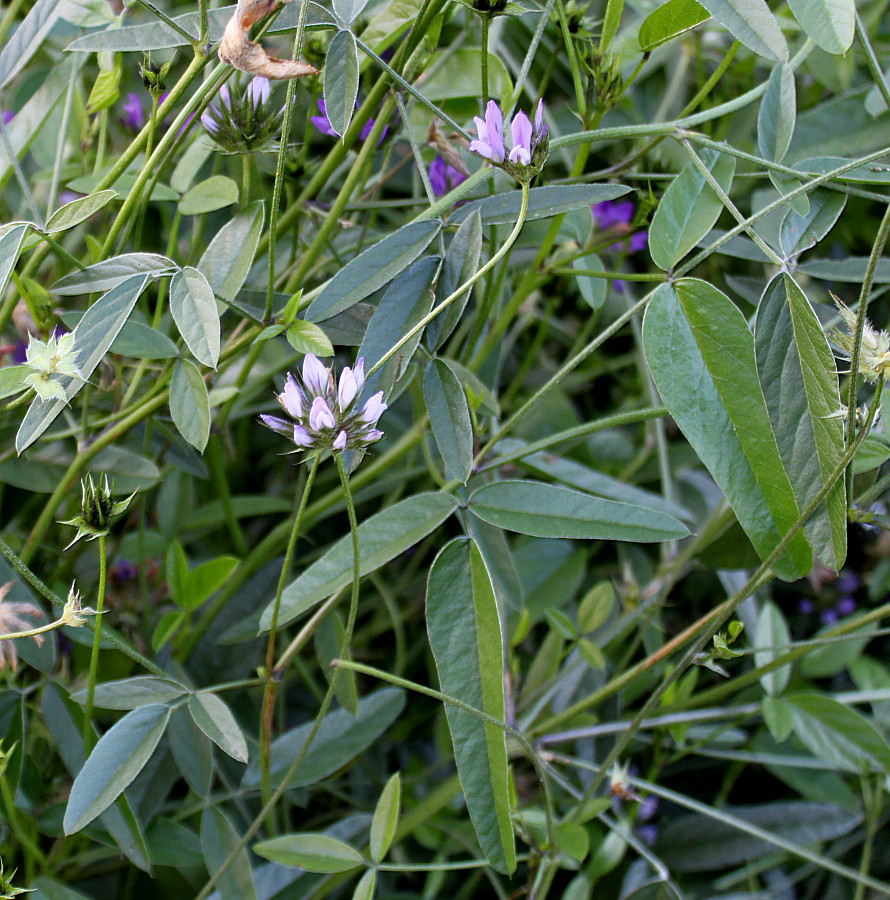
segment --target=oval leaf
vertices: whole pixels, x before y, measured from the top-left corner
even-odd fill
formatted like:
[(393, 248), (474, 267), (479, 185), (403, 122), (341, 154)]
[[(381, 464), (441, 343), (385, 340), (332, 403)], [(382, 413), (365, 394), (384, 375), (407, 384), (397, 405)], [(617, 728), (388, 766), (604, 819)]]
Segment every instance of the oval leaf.
[(213, 290), (201, 271), (187, 266), (175, 274), (170, 283), (170, 309), (178, 329), (192, 354), (202, 363), (212, 368), (216, 367), (220, 350), (220, 326), (219, 315)]
[[(150, 676), (140, 676), (96, 685), (93, 700), (94, 706), (105, 709), (128, 710), (151, 704), (165, 704), (187, 693), (187, 689), (174, 681)], [(71, 694), (72, 699), (81, 704), (85, 704), (87, 693), (86, 688)]]
[(388, 852), (394, 837), (399, 815), (401, 787), (399, 773), (395, 773), (387, 782), (376, 805), (371, 824), (369, 842), (370, 852), (372, 860), (377, 863), (381, 862)]
[[(430, 644), (436, 664), (442, 691), (503, 722), (505, 715), (502, 636), (497, 604), (489, 575), (479, 550), (472, 540), (458, 538), (446, 545), (436, 558), (430, 572), (427, 590), (426, 615)], [(516, 866), (514, 839), (511, 819), (510, 776), (504, 730), (464, 710), (447, 703), (445, 709), (460, 779), (469, 813), (482, 849), (492, 867), (501, 872), (512, 873)]]
[[(723, 492), (758, 553), (765, 559), (800, 515), (794, 494), (781, 460), (757, 374), (754, 353), (754, 339), (741, 312), (732, 301), (711, 285), (691, 278), (657, 288), (647, 309), (642, 332), (645, 354), (659, 393), (677, 424)], [(813, 560), (805, 536), (799, 532), (772, 568), (783, 578), (797, 578), (809, 572)]]
[(796, 119), (796, 91), (793, 69), (786, 63), (773, 68), (759, 108), (757, 131), (758, 146), (761, 154), (768, 160), (779, 162), (783, 159), (793, 136)]
[(209, 738), (227, 754), (239, 762), (248, 763), (248, 749), (246, 739), (227, 705), (218, 697), (210, 691), (199, 691), (188, 698), (188, 709), (194, 721), (205, 735)]
[[(654, 214), (649, 232), (649, 248), (653, 261), (662, 269), (669, 270), (687, 254), (712, 227), (723, 209), (723, 204), (696, 167), (690, 162), (667, 188)], [(734, 157), (712, 151), (702, 151), (701, 159), (725, 193), (729, 192), (733, 177), (735, 165)]]
[(788, 47), (777, 20), (764, 0), (703, 0), (701, 5), (738, 40), (755, 53), (775, 62), (784, 63), (788, 61)]
[(485, 522), (519, 533), (548, 538), (572, 538), (651, 542), (683, 538), (689, 533), (685, 526), (669, 515), (654, 510), (592, 496), (572, 489), (540, 482), (506, 480), (484, 486), (471, 495), (468, 508)]
[(253, 851), (258, 855), (280, 865), (299, 868), (305, 871), (322, 874), (329, 874), (348, 871), (362, 865), (364, 861), (360, 853), (346, 843), (323, 834), (304, 833), (287, 835), (262, 842), (253, 846)]
[(161, 705), (150, 705), (130, 712), (115, 724), (99, 741), (74, 780), (65, 813), (63, 825), (65, 834), (71, 834), (81, 830), (109, 807), (142, 770), (163, 735), (170, 713), (169, 707)]
[(183, 438), (199, 451), (203, 452), (209, 438), (210, 426), (210, 412), (209, 399), (206, 386), (196, 366), (188, 360), (181, 360), (176, 364), (171, 381), (169, 400), (172, 419)]
[(820, 48), (831, 54), (841, 55), (851, 48), (855, 31), (855, 0), (789, 0), (788, 5), (804, 32)]
[(334, 36), (329, 45), (326, 57), (323, 91), (326, 114), (332, 128), (341, 137), (345, 134), (353, 115), (358, 90), (359, 72), (358, 58), (355, 39), (349, 31), (341, 30)]
[(259, 201), (252, 204), (242, 213), (223, 226), (215, 236), (200, 259), (198, 267), (205, 276), (214, 293), (225, 300), (234, 300), (244, 283), (250, 270), (264, 224), (264, 205)]
[(117, 196), (117, 192), (113, 190), (104, 190), (84, 197), (78, 198), (60, 207), (48, 220), (44, 230), (48, 233), (60, 232), (72, 227), (84, 221), (108, 203)]
[(668, 0), (649, 14), (640, 26), (639, 37), (640, 48), (644, 51), (650, 51), (693, 28), (710, 18), (710, 13), (696, 0)]
[(182, 197), (179, 203), (179, 211), (184, 215), (195, 215), (215, 211), (237, 203), (239, 196), (238, 187), (233, 180), (224, 176), (218, 175), (209, 177), (188, 190)]

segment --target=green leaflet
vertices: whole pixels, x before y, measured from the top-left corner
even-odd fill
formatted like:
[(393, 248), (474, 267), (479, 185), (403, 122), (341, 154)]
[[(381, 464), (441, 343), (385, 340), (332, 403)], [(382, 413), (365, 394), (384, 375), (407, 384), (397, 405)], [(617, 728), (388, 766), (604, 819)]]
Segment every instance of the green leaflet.
[[(800, 515), (790, 481), (784, 469), (757, 374), (754, 353), (754, 339), (741, 312), (724, 294), (702, 280), (684, 279), (672, 285), (661, 285), (655, 292), (645, 314), (643, 338), (645, 354), (659, 393), (681, 430), (720, 487), (760, 556), (766, 558)], [(784, 554), (774, 563), (773, 570), (782, 579), (796, 579), (810, 571), (813, 556), (803, 532), (794, 535)]]
[[(426, 614), (430, 645), (435, 659), (442, 691), (486, 713), (499, 721), (504, 721), (503, 652), (500, 623), (493, 588), (481, 554), (472, 540), (458, 538), (447, 544), (434, 561), (428, 581)], [(504, 731), (462, 709), (446, 704), (445, 709), (454, 748), (455, 758), (469, 813), (484, 853), (493, 867), (501, 872), (512, 873), (516, 866), (514, 842), (510, 813), (510, 779)]]

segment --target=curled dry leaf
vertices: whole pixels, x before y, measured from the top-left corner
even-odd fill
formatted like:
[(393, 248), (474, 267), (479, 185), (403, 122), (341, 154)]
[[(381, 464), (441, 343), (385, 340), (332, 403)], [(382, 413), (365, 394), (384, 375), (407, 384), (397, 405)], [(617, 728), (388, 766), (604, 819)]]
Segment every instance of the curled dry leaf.
[(261, 45), (249, 39), (248, 34), (250, 27), (270, 12), (278, 5), (276, 0), (239, 0), (234, 14), (227, 25), (218, 49), (220, 60), (254, 76), (261, 76), (271, 79), (289, 79), (318, 74), (317, 69), (309, 64), (293, 60), (282, 60), (268, 55)]

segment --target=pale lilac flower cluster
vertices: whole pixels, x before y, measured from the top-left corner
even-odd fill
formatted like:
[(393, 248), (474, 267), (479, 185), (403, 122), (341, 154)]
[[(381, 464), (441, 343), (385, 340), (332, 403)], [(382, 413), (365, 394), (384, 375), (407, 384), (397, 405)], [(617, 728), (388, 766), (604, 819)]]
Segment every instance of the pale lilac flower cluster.
[(503, 133), (504, 127), (503, 113), (494, 101), (488, 101), (484, 118), (474, 117), (479, 139), (470, 142), (469, 150), (482, 156), (501, 168), (519, 181), (527, 182), (540, 171), (546, 159), (549, 142), (548, 128), (543, 119), (543, 101), (539, 101), (533, 124), (522, 110), (514, 116), (510, 124), (512, 146), (508, 154), (505, 146)]
[(364, 362), (360, 357), (354, 368), (345, 367), (336, 382), (330, 370), (315, 355), (307, 354), (304, 359), (300, 379), (288, 372), (284, 389), (276, 398), (292, 422), (269, 415), (259, 416), (263, 424), (293, 441), (298, 451), (309, 450), (327, 450), (362, 449), (384, 436), (376, 427), (378, 420), (387, 407), (383, 400), (383, 391), (378, 391), (360, 406), (356, 403), (365, 381)]
[(232, 94), (226, 85), (222, 85), (219, 91), (221, 106), (210, 105), (200, 118), (206, 131), (220, 148), (232, 154), (275, 149), (280, 133), (284, 107), (276, 107), (271, 101), (271, 88), (269, 80), (258, 75), (252, 79), (244, 91), (239, 94)]

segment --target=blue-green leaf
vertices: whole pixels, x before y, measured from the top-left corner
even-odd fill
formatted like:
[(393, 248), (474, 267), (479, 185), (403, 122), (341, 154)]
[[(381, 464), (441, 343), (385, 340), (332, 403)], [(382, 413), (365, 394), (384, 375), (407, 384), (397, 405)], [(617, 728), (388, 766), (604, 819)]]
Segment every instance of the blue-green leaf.
[[(740, 310), (717, 289), (699, 280), (684, 279), (672, 285), (659, 286), (648, 306), (642, 330), (645, 354), (660, 395), (681, 430), (727, 498), (744, 530), (762, 558), (767, 557), (800, 515), (793, 491), (784, 469), (757, 374), (754, 353), (754, 339)], [(792, 579), (808, 573), (813, 557), (803, 532), (798, 532), (772, 568), (781, 578)]]
[(483, 486), (470, 496), (469, 509), (486, 522), (519, 533), (548, 538), (574, 538), (645, 542), (679, 539), (688, 535), (685, 525), (665, 513), (629, 504), (604, 499), (564, 487), (539, 482), (506, 480)]
[(850, 49), (854, 38), (856, 9), (855, 0), (789, 0), (788, 5), (804, 32), (816, 45), (830, 54), (843, 55)]
[(70, 835), (82, 829), (108, 808), (141, 771), (163, 735), (171, 711), (164, 705), (148, 705), (130, 712), (104, 734), (74, 780), (65, 813), (63, 826), (65, 834)]
[[(480, 552), (472, 540), (458, 538), (447, 544), (433, 562), (428, 582), (426, 614), (430, 644), (435, 659), (442, 691), (503, 722), (505, 715), (502, 636), (497, 606), (491, 582)], [(510, 777), (504, 731), (464, 710), (446, 703), (445, 710), (452, 738), (457, 766), (469, 813), (482, 848), (490, 864), (500, 872), (512, 873), (516, 865), (514, 840), (510, 814)]]
[(426, 367), (423, 384), (424, 398), (434, 439), (444, 462), (447, 477), (465, 484), (472, 473), (473, 453), (473, 430), (465, 393), (462, 385), (444, 360), (434, 359)]
[(434, 238), (439, 228), (438, 222), (421, 221), (402, 227), (360, 254), (340, 269), (306, 311), (306, 320), (317, 322), (329, 318), (366, 298), (393, 279), (416, 259)]
[(173, 261), (159, 254), (145, 253), (131, 253), (121, 255), (95, 264), (69, 274), (59, 280), (50, 288), (50, 292), (57, 295), (76, 295), (109, 290), (131, 280), (136, 276), (158, 277), (175, 271), (177, 267)]
[(639, 43), (642, 51), (650, 51), (695, 27), (710, 18), (710, 13), (696, 0), (668, 0), (648, 14), (639, 29)]
[(172, 277), (170, 287), (170, 309), (178, 329), (192, 354), (205, 365), (215, 369), (220, 351), (220, 323), (217, 305), (212, 288), (205, 277), (197, 268), (185, 267)]
[(764, 0), (703, 0), (702, 5), (738, 40), (752, 51), (763, 57), (779, 63), (785, 63), (788, 59), (788, 47), (777, 20)]
[[(843, 421), (835, 414), (842, 407), (834, 358), (818, 319), (801, 290), (789, 276), (776, 276), (767, 288), (759, 305), (755, 327), (755, 352), (758, 375), (781, 458), (799, 506), (802, 510), (822, 488), (844, 453)], [(818, 559), (837, 572), (845, 560), (847, 525), (844, 480), (842, 476), (836, 482), (822, 504), (803, 528)]]
[[(218, 872), (231, 853), (235, 851), (240, 842), (240, 836), (223, 811), (216, 806), (208, 806), (203, 810), (201, 822), (201, 845), (208, 871), (212, 873)], [(256, 900), (257, 896), (247, 847), (241, 847), (237, 852), (234, 859), (218, 880), (216, 886), (221, 900)]]
[(355, 39), (349, 31), (339, 30), (331, 41), (325, 58), (323, 94), (327, 118), (333, 130), (342, 137), (348, 128), (353, 115), (358, 90), (359, 72), (358, 58)]
[(174, 423), (184, 439), (202, 453), (209, 439), (210, 425), (210, 404), (206, 386), (197, 367), (188, 360), (181, 360), (176, 363), (171, 381), (169, 399), (171, 415)]
[(761, 102), (758, 116), (757, 133), (758, 145), (761, 155), (768, 160), (778, 162), (784, 158), (793, 136), (796, 119), (796, 89), (793, 69), (787, 64), (774, 66)]
[[(360, 574), (368, 574), (391, 560), (428, 535), (456, 510), (458, 501), (449, 494), (432, 492), (417, 494), (386, 508), (359, 525)], [(352, 581), (352, 540), (348, 533), (333, 545), (323, 556), (311, 565), (294, 581), (286, 587), (282, 596), (279, 618), (279, 628), (285, 625)], [(264, 611), (260, 626), (262, 631), (268, 630), (271, 620), (271, 605)]]
[(296, 867), (308, 872), (330, 874), (349, 871), (363, 865), (363, 859), (360, 853), (344, 842), (324, 834), (310, 833), (284, 835), (261, 842), (253, 846), (253, 851), (264, 858), (281, 865)]
[(250, 270), (263, 227), (264, 219), (264, 207), (262, 201), (257, 201), (221, 228), (202, 255), (197, 267), (203, 274), (216, 295), (230, 301), (236, 298), (244, 283)]
[[(669, 270), (686, 255), (713, 226), (723, 208), (723, 203), (691, 161), (667, 188), (654, 214), (649, 232), (649, 248), (653, 261), (662, 269)], [(701, 153), (701, 160), (726, 194), (730, 191), (736, 161), (730, 155), (708, 150)]]

